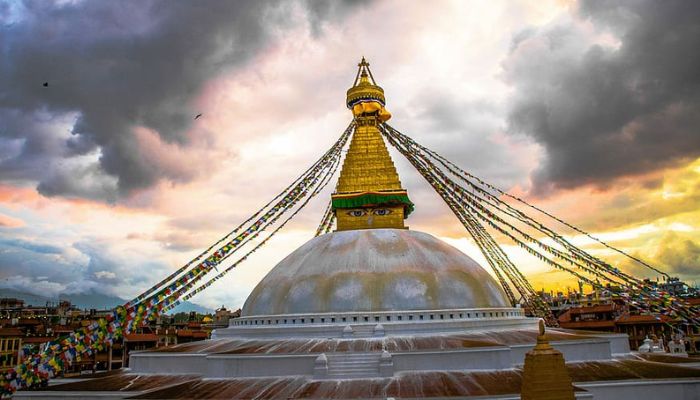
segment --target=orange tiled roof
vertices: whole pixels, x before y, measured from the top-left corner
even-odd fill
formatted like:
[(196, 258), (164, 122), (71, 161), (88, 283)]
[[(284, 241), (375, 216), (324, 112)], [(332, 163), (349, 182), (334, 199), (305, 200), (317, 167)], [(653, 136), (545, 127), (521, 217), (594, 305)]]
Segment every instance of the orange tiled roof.
[(45, 343), (54, 340), (58, 337), (54, 336), (30, 336), (28, 337), (24, 337), (23, 339), (23, 343), (31, 344), (32, 343), (40, 344), (41, 343)]
[(19, 325), (40, 325), (43, 323), (42, 322), (35, 318), (20, 318), (18, 322)]
[(53, 331), (58, 333), (58, 332), (62, 333), (69, 332), (73, 332), (75, 329), (65, 325), (57, 325), (53, 326)]
[(560, 321), (560, 327), (568, 329), (580, 329), (603, 328), (608, 328), (613, 329), (615, 325), (615, 321), (611, 320), (607, 320), (605, 321)]
[(178, 338), (179, 337), (183, 337), (202, 338), (208, 338), (209, 336), (208, 332), (203, 331), (199, 331), (187, 329), (179, 329), (177, 333)]
[(568, 310), (573, 314), (597, 313), (606, 312), (612, 312), (614, 309), (613, 304), (605, 304), (601, 305), (589, 306), (577, 307), (573, 307)]
[(659, 324), (664, 323), (670, 321), (669, 317), (663, 315), (659, 316), (649, 315), (637, 315), (623, 314), (616, 319), (616, 323), (621, 324), (629, 324), (642, 323)]
[(693, 306), (700, 306), (700, 298), (688, 298), (684, 299), (687, 303)]
[(188, 329), (181, 329), (177, 331), (177, 336), (180, 337), (193, 337), (193, 331)]
[(130, 334), (126, 334), (125, 337), (126, 341), (133, 342), (156, 342), (160, 339), (159, 338), (156, 334), (148, 333), (134, 333)]
[(577, 307), (573, 307), (568, 309), (557, 318), (561, 322), (566, 322), (571, 321), (573, 315), (590, 314), (604, 313), (608, 313), (613, 312), (615, 308), (613, 304), (606, 304), (602, 305), (588, 306)]
[(9, 327), (5, 328), (0, 328), (0, 336), (5, 337), (15, 337), (15, 336), (19, 337), (23, 337), (24, 335), (23, 331), (21, 329), (12, 327)]

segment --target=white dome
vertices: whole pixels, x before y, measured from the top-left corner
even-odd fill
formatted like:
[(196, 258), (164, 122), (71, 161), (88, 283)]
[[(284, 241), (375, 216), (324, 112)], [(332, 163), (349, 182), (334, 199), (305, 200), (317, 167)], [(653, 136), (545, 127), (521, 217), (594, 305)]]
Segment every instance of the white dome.
[(471, 258), (452, 246), (426, 233), (397, 229), (375, 229), (335, 232), (314, 238), (290, 254), (271, 270), (256, 287), (246, 301), (242, 310), (242, 316), (375, 311), (424, 310), (499, 307), (510, 307), (505, 295), (497, 282)]

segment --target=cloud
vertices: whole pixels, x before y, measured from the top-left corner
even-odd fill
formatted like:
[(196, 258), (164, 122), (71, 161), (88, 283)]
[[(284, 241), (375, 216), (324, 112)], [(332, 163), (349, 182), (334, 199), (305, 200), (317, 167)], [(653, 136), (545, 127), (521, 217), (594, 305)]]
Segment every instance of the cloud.
[(16, 228), (24, 226), (25, 224), (23, 220), (11, 217), (0, 213), (0, 228)]
[(528, 29), (515, 36), (511, 51), (503, 63), (504, 77), (514, 90), (508, 118), (510, 133), (527, 135), (543, 146), (546, 158), (532, 176), (537, 191), (591, 184), (603, 187), (618, 177), (640, 174), (688, 162), (700, 156), (700, 115), (696, 112), (700, 107), (700, 58), (697, 51), (700, 45), (700, 4), (678, 1), (659, 2), (651, 1), (608, 1), (598, 2), (582, 1), (574, 21), (562, 20), (544, 27)]
[(142, 288), (145, 283), (152, 281), (154, 276), (159, 277), (168, 275), (169, 267), (165, 262), (152, 258), (151, 252), (144, 250), (139, 251), (134, 248), (121, 248), (112, 245), (106, 240), (84, 240), (73, 244), (73, 248), (79, 251), (88, 260), (80, 270), (80, 278), (83, 282), (80, 287), (68, 288), (69, 292), (83, 293), (92, 288), (103, 287), (111, 294), (124, 296), (133, 294), (133, 289)]
[(2, 239), (0, 245), (0, 286), (38, 294), (48, 293), (55, 295), (67, 289), (68, 285), (82, 281), (81, 267), (84, 261), (69, 252), (64, 251), (53, 243), (33, 242), (17, 239)]
[(58, 296), (65, 288), (65, 286), (59, 283), (47, 280), (46, 277), (41, 277), (34, 279), (30, 277), (23, 276), (19, 276), (4, 277), (0, 282), (0, 288), (13, 289), (25, 293), (30, 293), (50, 297)]
[(700, 265), (700, 245), (693, 240), (693, 238), (685, 237), (677, 233), (669, 233), (664, 236), (661, 244), (657, 250), (654, 258), (670, 272), (674, 274), (680, 274), (686, 276), (690, 276), (696, 279), (700, 276), (700, 271), (697, 266)]
[(47, 254), (60, 254), (64, 251), (60, 247), (48, 244), (40, 243), (33, 242), (19, 239), (0, 239), (0, 246), (4, 246), (26, 250), (36, 253)]
[[(390, 119), (389, 124), (473, 174), (488, 180), (492, 184), (504, 188), (511, 188), (528, 180), (528, 172), (535, 168), (531, 164), (538, 150), (530, 141), (504, 134), (504, 105), (496, 99), (482, 95), (465, 96), (451, 91), (448, 87), (439, 88), (434, 82), (432, 86), (420, 91), (407, 103), (411, 105), (399, 112), (395, 122)], [(464, 229), (457, 222), (449, 209), (425, 180), (408, 162), (403, 156), (387, 143), (399, 172), (402, 186), (409, 189), (409, 195), (417, 207), (410, 220), (411, 226), (427, 225), (433, 227), (439, 235), (458, 236), (464, 235)]]
[(528, 169), (514, 155), (527, 151), (527, 144), (517, 138), (503, 136), (503, 106), (487, 98), (460, 99), (452, 97), (449, 92), (425, 95), (416, 101), (417, 117), (427, 122), (414, 132), (404, 132), (409, 135), (423, 135), (431, 148), (457, 163), (463, 168), (479, 176), (488, 176), (491, 183), (501, 187), (511, 187), (527, 178)]
[[(698, 266), (700, 262), (700, 245), (698, 245), (698, 235), (697, 230), (692, 231), (677, 231), (667, 230), (665, 234), (648, 236), (637, 241), (631, 249), (631, 253), (672, 276), (679, 277), (690, 284), (695, 284), (700, 278), (700, 270)], [(629, 272), (638, 277), (657, 277), (657, 274), (627, 258), (614, 257), (622, 270)]]
[[(193, 116), (200, 113), (196, 100), (204, 85), (212, 78), (243, 65), (260, 54), (270, 40), (295, 24), (309, 24), (314, 32), (321, 32), (324, 23), (344, 15), (353, 6), (349, 2), (327, 5), (317, 2), (235, 1), (172, 2), (163, 0), (118, 2), (59, 2), (27, 1), (19, 4), (1, 1), (0, 42), (0, 180), (37, 182), (39, 191), (46, 196), (62, 195), (114, 201), (139, 189), (148, 188), (161, 181), (186, 182), (194, 178), (199, 167), (197, 162), (177, 163), (162, 149), (177, 150), (174, 154), (188, 156), (187, 151), (212, 134), (193, 125)], [(144, 147), (143, 128), (154, 135)]]
[(162, 261), (153, 259), (150, 251), (143, 249), (137, 252), (134, 247), (123, 249), (96, 238), (86, 238), (70, 245), (48, 242), (37, 242), (18, 239), (0, 239), (0, 286), (37, 294), (54, 296), (60, 294), (90, 293), (95, 290), (108, 295), (125, 296), (132, 295), (153, 280), (153, 276), (165, 276), (169, 270), (169, 266)]
[(195, 230), (192, 232), (182, 232), (172, 231), (174, 232), (156, 234), (153, 239), (161, 243), (162, 246), (168, 249), (179, 251), (185, 251), (196, 250), (206, 248), (210, 245), (212, 238)]
[(114, 272), (108, 271), (98, 271), (94, 273), (94, 275), (97, 279), (104, 280), (112, 280), (116, 278), (116, 274)]

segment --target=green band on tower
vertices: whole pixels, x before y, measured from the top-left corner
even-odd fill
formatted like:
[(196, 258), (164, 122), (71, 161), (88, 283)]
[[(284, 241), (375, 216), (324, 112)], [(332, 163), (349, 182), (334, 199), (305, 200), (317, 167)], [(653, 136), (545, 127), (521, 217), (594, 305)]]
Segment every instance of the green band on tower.
[(365, 206), (386, 205), (396, 205), (403, 204), (406, 216), (410, 214), (414, 209), (414, 205), (409, 199), (407, 194), (398, 194), (365, 193), (355, 196), (342, 197), (340, 198), (336, 197), (332, 198), (332, 205), (333, 209), (344, 208), (357, 208)]

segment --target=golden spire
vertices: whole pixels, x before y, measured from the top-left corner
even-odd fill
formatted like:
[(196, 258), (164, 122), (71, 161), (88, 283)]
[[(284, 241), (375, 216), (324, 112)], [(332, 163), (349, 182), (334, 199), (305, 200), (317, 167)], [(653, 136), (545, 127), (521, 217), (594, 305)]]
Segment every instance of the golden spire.
[(342, 168), (336, 189), (336, 193), (376, 192), (403, 190), (398, 174), (381, 135), (376, 126), (372, 125), (364, 125), (356, 127)]
[(333, 207), (337, 217), (339, 230), (378, 228), (405, 228), (403, 220), (414, 207), (401, 185), (398, 174), (379, 130), (379, 125), (391, 117), (385, 107), (384, 90), (376, 84), (368, 65), (364, 57), (358, 65), (358, 71), (352, 87), (347, 92), (347, 107), (352, 110), (356, 126), (341, 172), (335, 192), (332, 196)]
[(521, 400), (575, 400), (572, 381), (567, 369), (562, 353), (554, 349), (549, 343), (545, 333), (544, 320), (539, 320), (539, 333), (536, 346), (526, 354), (523, 370), (521, 394)]

